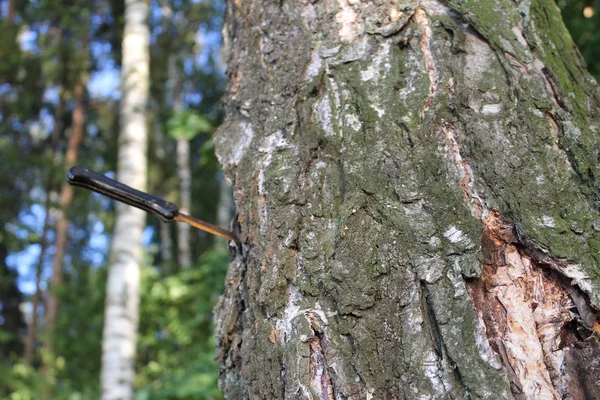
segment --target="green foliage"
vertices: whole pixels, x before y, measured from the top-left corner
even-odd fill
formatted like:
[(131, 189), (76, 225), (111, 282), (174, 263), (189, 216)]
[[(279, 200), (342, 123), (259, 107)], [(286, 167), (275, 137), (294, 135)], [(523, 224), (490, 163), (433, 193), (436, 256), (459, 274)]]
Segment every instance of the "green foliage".
[[(0, 34), (2, 38), (0, 42), (0, 82), (11, 85), (17, 96), (0, 95), (2, 101), (0, 110), (4, 115), (14, 119), (18, 118), (25, 120), (40, 111), (43, 89), (42, 64), (39, 56), (32, 52), (20, 50), (19, 41), (26, 28), (22, 25), (14, 25), (0, 20)], [(1, 122), (4, 123), (4, 117)]]
[(72, 386), (70, 381), (62, 381), (57, 386), (57, 381), (56, 374), (63, 371), (65, 364), (65, 360), (59, 356), (50, 366), (49, 373), (44, 373), (40, 370), (26, 365), (19, 360), (10, 366), (0, 366), (0, 398), (8, 400), (37, 400), (41, 397), (40, 393), (44, 392), (48, 387), (55, 389), (51, 396), (52, 400), (82, 400), (100, 398), (97, 388), (93, 383), (88, 387), (81, 390)]
[[(3, 260), (0, 260), (0, 362), (5, 361), (1, 359), (7, 356), (13, 358), (20, 354), (22, 350), (22, 344), (19, 336), (24, 332), (25, 324), (19, 308), (23, 297), (16, 285), (16, 272), (8, 268), (4, 264)], [(0, 254), (2, 254), (2, 249), (0, 249)]]
[(200, 148), (198, 152), (200, 157), (200, 166), (217, 165), (218, 161), (215, 154), (214, 145), (212, 138), (204, 143)]
[(212, 331), (212, 309), (223, 289), (225, 275), (229, 257), (226, 251), (213, 249), (204, 253), (196, 266), (166, 277), (153, 267), (144, 267), (142, 282), (142, 295), (138, 349), (138, 369), (137, 384), (139, 388), (137, 395), (137, 400), (182, 399), (213, 399), (222, 398), (217, 386), (217, 366), (214, 360), (214, 343)]
[[(57, 391), (55, 396), (62, 396), (66, 399), (75, 394), (81, 394), (83, 399), (99, 397), (99, 379), (101, 360), (101, 350), (104, 304), (107, 272), (106, 268), (94, 269), (86, 262), (74, 262), (72, 273), (66, 274), (61, 297), (61, 312), (58, 319), (56, 331), (61, 333), (54, 340), (56, 352), (56, 356), (48, 355), (49, 358), (53, 358), (52, 363), (56, 382), (61, 382), (56, 387)], [(69, 250), (73, 253), (80, 253), (74, 246)]]
[(20, 361), (16, 361), (13, 365), (0, 365), (0, 397), (4, 399), (17, 400), (32, 400), (36, 398), (36, 393), (39, 393), (41, 379), (41, 375), (32, 368), (27, 366)]
[(190, 140), (202, 133), (207, 133), (211, 131), (212, 127), (211, 123), (203, 116), (191, 110), (186, 110), (176, 114), (167, 121), (167, 128), (169, 133), (172, 138), (177, 139), (183, 138), (189, 140)]
[[(5, 168), (0, 176), (0, 263), (0, 302), (11, 305), (1, 307), (1, 316), (11, 322), (0, 327), (0, 399), (37, 399), (52, 387), (51, 399), (98, 399), (107, 253), (106, 245), (91, 245), (100, 238), (109, 243), (114, 219), (114, 202), (78, 189), (69, 210), (69, 241), (62, 285), (56, 292), (61, 300), (52, 355), (42, 351), (44, 314), (40, 316), (36, 355), (31, 367), (23, 363), (24, 322), (21, 310), (29, 299), (21, 293), (16, 274), (5, 262), (9, 255), (30, 253), (39, 246), (46, 197), (50, 197), (50, 207), (56, 209), (59, 188), (64, 180), (64, 152), (72, 123), (73, 87), (77, 79), (119, 67), (121, 56), (123, 1), (92, 3), (79, 0), (68, 2), (43, 0), (35, 2), (19, 2), (14, 21), (0, 20), (0, 79), (0, 164)], [(219, 31), (221, 22), (219, 8), (211, 1), (186, 1), (170, 3), (174, 17), (157, 19), (161, 12), (152, 13), (152, 68), (153, 117), (160, 132), (151, 135), (152, 146), (164, 150), (157, 163), (151, 161), (150, 186), (168, 197), (177, 191), (177, 173), (173, 168), (175, 156), (175, 139), (184, 138), (191, 142), (194, 183), (193, 215), (210, 221), (214, 219), (218, 195), (216, 178), (219, 169), (208, 137), (219, 119), (217, 101), (222, 92), (223, 78), (212, 58), (203, 66), (196, 61), (206, 45), (197, 37), (199, 28), (205, 32)], [(212, 238), (193, 234), (194, 258), (202, 255), (197, 267), (171, 276), (145, 269), (140, 338), (138, 397), (150, 399), (219, 398), (212, 334), (211, 309), (222, 287), (228, 254), (214, 251), (204, 252), (214, 244)], [(105, 98), (87, 92), (85, 119), (87, 132), (80, 150), (78, 162), (103, 172), (114, 171), (118, 128), (117, 96)], [(186, 87), (181, 111), (175, 113), (166, 98), (167, 62), (172, 54), (176, 55), (181, 84)], [(43, 279), (49, 278), (54, 242), (55, 212), (50, 219), (50, 246), (43, 261)], [(31, 255), (28, 265), (19, 265), (20, 281), (33, 283), (37, 260)], [(153, 247), (160, 245), (158, 234), (153, 236)]]

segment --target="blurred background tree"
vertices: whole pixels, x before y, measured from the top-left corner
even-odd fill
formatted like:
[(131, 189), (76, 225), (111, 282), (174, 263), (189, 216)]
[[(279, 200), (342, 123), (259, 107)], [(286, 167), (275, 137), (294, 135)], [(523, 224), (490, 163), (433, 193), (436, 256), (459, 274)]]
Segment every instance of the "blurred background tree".
[[(69, 400), (99, 398), (101, 349), (108, 256), (114, 221), (114, 203), (103, 197), (78, 189), (67, 203), (62, 195), (65, 169), (76, 160), (68, 157), (68, 149), (77, 148), (76, 162), (113, 176), (116, 169), (118, 114), (121, 95), (119, 84), (124, 8), (124, 1), (51, 1), (21, 2), (6, 0), (0, 2), (0, 157), (0, 295), (0, 398), (18, 400), (46, 398)], [(232, 216), (232, 201), (212, 149), (211, 134), (222, 118), (218, 102), (224, 86), (224, 75), (219, 57), (220, 33), (224, 3), (219, 0), (151, 0), (150, 5), (151, 63), (151, 96), (147, 113), (149, 136), (148, 191), (190, 209), (190, 214), (225, 227)], [(222, 289), (228, 258), (225, 242), (200, 232), (162, 223), (149, 216), (143, 238), (145, 252), (142, 279), (135, 389), (137, 399), (220, 399), (214, 360), (211, 310)], [(600, 79), (600, 0), (558, 0), (566, 23), (596, 79)], [(62, 251), (59, 238), (64, 234), (66, 239)]]

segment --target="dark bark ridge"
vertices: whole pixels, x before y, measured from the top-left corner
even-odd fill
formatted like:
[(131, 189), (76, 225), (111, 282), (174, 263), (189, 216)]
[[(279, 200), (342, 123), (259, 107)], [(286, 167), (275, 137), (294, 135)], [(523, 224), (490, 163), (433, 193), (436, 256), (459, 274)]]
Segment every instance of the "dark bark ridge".
[(243, 249), (231, 263), (225, 293), (216, 309), (218, 356), (221, 366), (220, 386), (228, 398), (317, 398), (322, 399), (387, 398), (589, 398), (600, 391), (593, 375), (598, 373), (598, 309), (600, 305), (598, 186), (598, 91), (563, 26), (556, 6), (549, 0), (524, 2), (488, 1), (357, 2), (353, 1), (241, 2), (229, 2), (226, 38), (230, 82), (226, 104), (228, 117), (215, 140), (218, 155), (234, 185)]

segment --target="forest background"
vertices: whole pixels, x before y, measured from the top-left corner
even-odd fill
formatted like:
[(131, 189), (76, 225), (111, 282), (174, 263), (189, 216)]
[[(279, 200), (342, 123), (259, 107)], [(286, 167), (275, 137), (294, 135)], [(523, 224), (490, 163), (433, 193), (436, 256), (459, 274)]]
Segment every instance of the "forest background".
[[(114, 203), (106, 198), (78, 189), (67, 204), (64, 198), (64, 171), (75, 161), (113, 177), (115, 173), (119, 126), (121, 44), (124, 18), (124, 1), (4, 1), (0, 2), (0, 212), (0, 358), (0, 397), (15, 400), (46, 398), (69, 400), (99, 398), (104, 304), (111, 238), (114, 222)], [(191, 174), (191, 215), (225, 227), (233, 216), (232, 197), (213, 152), (212, 135), (222, 118), (219, 102), (225, 83), (225, 73), (220, 56), (222, 15), (226, 4), (217, 0), (151, 0), (150, 5), (150, 98), (147, 114), (149, 138), (148, 163), (148, 191), (175, 203), (182, 202), (182, 182)], [(188, 236), (174, 226), (161, 223), (149, 216), (143, 238), (145, 252), (142, 279), (135, 382), (137, 399), (213, 399), (222, 397), (217, 387), (217, 367), (215, 363), (211, 311), (223, 287), (228, 258), (225, 241), (195, 230)], [(600, 80), (600, 0), (559, 0), (565, 22), (595, 78)], [(57, 302), (57, 312), (48, 312), (50, 298)], [(72, 139), (80, 129), (81, 142), (75, 143)]]

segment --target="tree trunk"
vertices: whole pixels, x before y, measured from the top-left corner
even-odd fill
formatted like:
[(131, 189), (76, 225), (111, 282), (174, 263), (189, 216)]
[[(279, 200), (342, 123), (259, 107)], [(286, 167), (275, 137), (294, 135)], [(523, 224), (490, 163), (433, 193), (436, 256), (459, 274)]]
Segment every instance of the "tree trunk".
[[(192, 179), (190, 161), (190, 144), (188, 138), (177, 138), (177, 171), (179, 180), (180, 210), (182, 213), (189, 214), (191, 206), (191, 187)], [(192, 264), (190, 241), (190, 225), (186, 224), (177, 224), (177, 238), (178, 244), (179, 266), (182, 268), (189, 268)]]
[[(161, 105), (156, 101), (152, 101), (150, 108), (152, 117), (152, 129), (153, 139), (155, 143), (154, 149), (155, 153), (155, 157), (161, 165), (165, 160), (166, 153), (165, 150), (165, 139), (160, 118)], [(172, 242), (171, 231), (173, 224), (161, 223), (159, 225), (160, 249), (160, 254), (163, 267), (165, 271), (171, 271), (173, 264)], [(159, 198), (161, 193), (159, 192)]]
[(553, 1), (512, 2), (507, 0), (398, 2), (318, 1), (233, 1), (229, 4), (225, 32), (229, 77), (226, 120), (215, 139), (218, 155), (233, 183), (243, 247), (230, 266), (224, 295), (216, 309), (220, 387), (228, 398), (390, 399), (441, 398), (593, 399), (600, 391), (600, 346), (598, 342), (600, 219), (597, 211), (599, 192), (594, 179), (600, 174), (598, 92), (563, 24)]
[[(52, 274), (50, 282), (45, 322), (45, 349), (49, 355), (53, 355), (54, 349), (54, 331), (58, 315), (59, 301), (58, 290), (62, 284), (64, 259), (67, 247), (69, 222), (68, 213), (73, 197), (73, 187), (65, 181), (61, 186), (59, 198), (59, 214), (56, 221), (55, 230), (55, 251), (52, 264)], [(84, 77), (86, 73), (82, 71), (73, 89), (74, 107), (72, 113), (71, 133), (68, 140), (65, 156), (65, 166), (67, 170), (76, 163), (78, 158), (79, 148), (83, 140), (85, 125), (85, 98), (86, 85)], [(85, 38), (82, 45), (82, 51), (86, 51), (88, 42)]]
[[(185, 137), (176, 137), (176, 153), (177, 173), (179, 180), (179, 206), (182, 213), (189, 214), (191, 206), (191, 194), (192, 176), (190, 162), (190, 146), (189, 139)], [(184, 111), (183, 102), (182, 84), (177, 63), (177, 50), (175, 48), (169, 58), (168, 67), (169, 79), (167, 83), (167, 104), (171, 105), (175, 116)], [(186, 224), (177, 224), (178, 263), (181, 268), (190, 268), (192, 261), (190, 242), (190, 225)], [(170, 12), (165, 15), (171, 15)]]
[(45, 214), (40, 241), (40, 252), (36, 269), (35, 280), (35, 291), (32, 297), (31, 304), (31, 319), (28, 325), (23, 358), (26, 365), (32, 365), (35, 355), (35, 346), (37, 338), (38, 318), (38, 311), (41, 294), (41, 278), (46, 254), (48, 247), (48, 233), (50, 229), (50, 204), (51, 186), (49, 183), (46, 187), (46, 197), (44, 210)]
[[(112, 244), (106, 299), (101, 378), (102, 400), (131, 400), (134, 396), (133, 386), (135, 374), (134, 369), (138, 323), (140, 267), (143, 255), (141, 237), (145, 224), (146, 216), (143, 211), (117, 202), (115, 229)], [(146, 112), (149, 93), (149, 33), (148, 22), (149, 6), (147, 0), (126, 0), (124, 33), (122, 49), (122, 94), (117, 174), (120, 181), (139, 190), (145, 190), (147, 178), (147, 139)]]
[(15, 13), (16, 15), (15, 8), (15, 4), (16, 0), (8, 0), (6, 15), (6, 20), (10, 23), (14, 23)]
[[(24, 359), (25, 364), (31, 365), (35, 356), (35, 344), (37, 339), (38, 321), (38, 309), (42, 294), (41, 280), (42, 276), (44, 260), (49, 245), (48, 238), (48, 234), (50, 230), (50, 222), (52, 187), (51, 178), (47, 177), (48, 181), (45, 190), (46, 196), (44, 209), (45, 214), (40, 243), (40, 253), (36, 270), (35, 287), (35, 292), (32, 298), (32, 316), (27, 330), (27, 334), (25, 342)], [(57, 167), (59, 157), (57, 149), (60, 135), (63, 128), (61, 122), (64, 109), (64, 86), (59, 89), (58, 103), (55, 110), (51, 141), (54, 167)], [(60, 35), (63, 32), (59, 31)]]

